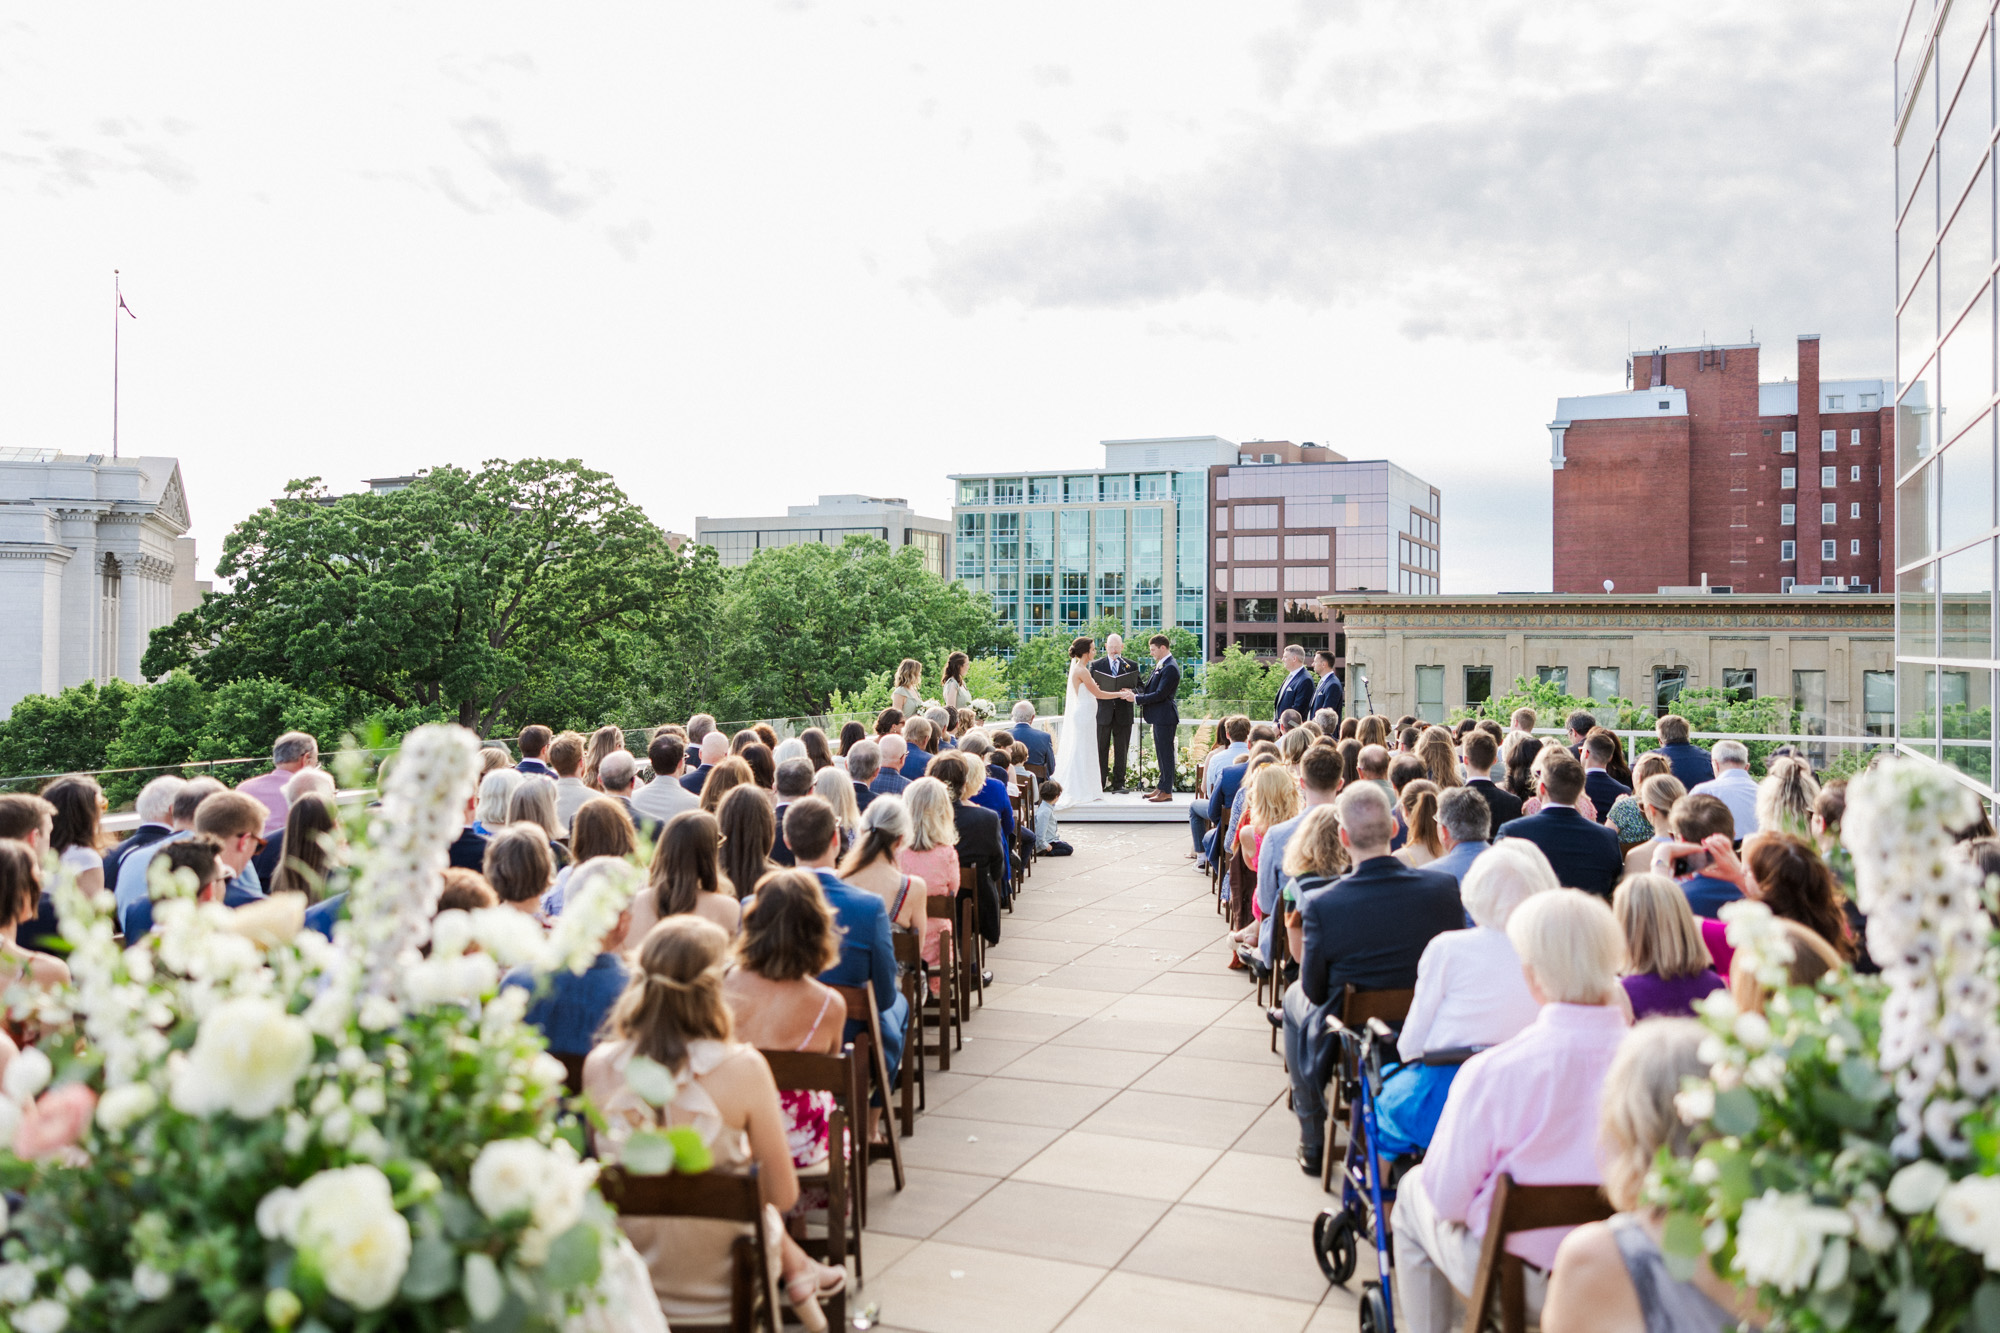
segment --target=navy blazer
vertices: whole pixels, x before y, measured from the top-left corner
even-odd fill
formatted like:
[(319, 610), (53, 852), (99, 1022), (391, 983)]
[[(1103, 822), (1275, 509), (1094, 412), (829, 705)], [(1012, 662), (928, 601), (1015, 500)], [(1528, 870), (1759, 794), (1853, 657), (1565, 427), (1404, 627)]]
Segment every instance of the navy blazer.
[(1593, 893), (1608, 900), (1624, 868), (1616, 830), (1590, 822), (1571, 806), (1545, 806), (1539, 813), (1510, 821), (1499, 829), (1498, 837), (1520, 837), (1532, 842), (1544, 853), (1561, 885)]
[(877, 794), (870, 786), (857, 782), (852, 783), (858, 809), (864, 812)]
[(1448, 875), (1425, 869), (1411, 869), (1392, 856), (1377, 856), (1361, 862), (1349, 875), (1305, 892), (1300, 901), (1303, 930), (1303, 952), (1299, 980), (1306, 999), (1316, 1006), (1325, 1006), (1348, 985), (1370, 990), (1415, 988), (1420, 957), (1431, 939), (1440, 933), (1463, 928), (1465, 916), (1456, 882)]
[(1331, 709), (1338, 715), (1344, 710), (1344, 691), (1337, 671), (1331, 671), (1319, 682), (1311, 701), (1311, 711), (1304, 715), (1309, 720), (1322, 709)]
[(869, 789), (876, 795), (900, 795), (908, 786), (911, 780), (905, 777), (900, 772), (884, 768), (879, 771), (869, 785)]
[(1248, 771), (1248, 762), (1231, 762), (1219, 772), (1211, 789), (1209, 800), (1204, 816), (1211, 825), (1219, 824), (1232, 808), (1235, 797)]
[(1521, 816), (1524, 804), (1523, 800), (1486, 778), (1473, 778), (1465, 784), (1476, 791), (1485, 799), (1490, 813), (1489, 834), (1504, 824)]
[(910, 782), (923, 777), (932, 756), (922, 749), (911, 749), (899, 771), (902, 777)]
[(1052, 736), (1046, 731), (1037, 729), (1028, 722), (1013, 724), (1010, 734), (1027, 749), (1027, 763), (1045, 768), (1052, 772), (1055, 764), (1055, 756)]
[(1282, 684), (1275, 703), (1273, 719), (1275, 723), (1286, 710), (1297, 710), (1303, 719), (1309, 718), (1316, 682), (1309, 669), (1301, 668)]
[(1660, 746), (1659, 751), (1670, 763), (1672, 775), (1691, 791), (1696, 784), (1712, 780), (1714, 773), (1711, 757), (1707, 751), (1689, 741)]
[(700, 764), (682, 776), (678, 780), (684, 789), (699, 796), (709, 774), (715, 765)]
[(1695, 916), (1701, 918), (1717, 919), (1720, 907), (1744, 897), (1740, 887), (1732, 882), (1696, 873), (1681, 881), (1680, 885)]
[(1176, 701), (1181, 675), (1179, 666), (1170, 654), (1161, 659), (1145, 683), (1136, 693), (1135, 702), (1140, 706), (1142, 720), (1148, 723), (1178, 723), (1179, 717)]
[(1605, 770), (1587, 770), (1586, 775), (1585, 790), (1591, 801), (1596, 812), (1596, 823), (1605, 823), (1613, 803), (1621, 796), (1631, 794), (1631, 788), (1619, 783)]
[(818, 980), (830, 985), (868, 986), (874, 989), (878, 1010), (886, 1014), (899, 998), (898, 975), (886, 905), (879, 895), (847, 884), (832, 871), (824, 868), (815, 871), (841, 934), (841, 957), (834, 967), (820, 974)]
[(167, 837), (172, 831), (168, 824), (146, 823), (141, 825), (131, 834), (103, 854), (104, 872), (104, 885), (115, 890), (117, 882), (118, 869), (126, 855), (132, 851), (150, 845)]

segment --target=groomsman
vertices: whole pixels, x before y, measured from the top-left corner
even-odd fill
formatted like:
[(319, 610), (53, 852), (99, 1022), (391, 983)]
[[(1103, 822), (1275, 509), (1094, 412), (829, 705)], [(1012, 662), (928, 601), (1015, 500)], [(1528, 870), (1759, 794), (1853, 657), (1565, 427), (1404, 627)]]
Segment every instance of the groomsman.
[(1278, 722), (1288, 710), (1295, 710), (1302, 719), (1310, 715), (1315, 682), (1306, 665), (1306, 656), (1303, 648), (1294, 644), (1286, 646), (1283, 652), (1283, 661), (1288, 673), (1285, 681), (1278, 694), (1274, 711), (1273, 722)]
[(1313, 660), (1314, 670), (1318, 677), (1318, 684), (1312, 698), (1311, 709), (1305, 716), (1316, 717), (1322, 709), (1331, 709), (1338, 718), (1344, 712), (1344, 694), (1332, 652), (1328, 648), (1315, 651)]

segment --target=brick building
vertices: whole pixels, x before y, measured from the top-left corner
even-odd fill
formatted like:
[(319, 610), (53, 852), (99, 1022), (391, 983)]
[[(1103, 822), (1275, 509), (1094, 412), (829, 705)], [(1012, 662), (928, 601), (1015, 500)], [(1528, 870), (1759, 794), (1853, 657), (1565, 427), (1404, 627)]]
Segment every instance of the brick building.
[(1760, 383), (1758, 344), (1661, 349), (1629, 357), (1627, 391), (1560, 399), (1551, 432), (1554, 497), (1554, 592), (1603, 593), (1606, 579), (1621, 593), (1644, 594), (1706, 582), (1748, 593), (1781, 593), (1798, 586), (1847, 586), (1886, 591), (1893, 581), (1893, 514), (1885, 501), (1884, 446), (1893, 439), (1893, 382), (1879, 379), (1821, 380), (1819, 338), (1809, 334), (1798, 339), (1798, 380)]

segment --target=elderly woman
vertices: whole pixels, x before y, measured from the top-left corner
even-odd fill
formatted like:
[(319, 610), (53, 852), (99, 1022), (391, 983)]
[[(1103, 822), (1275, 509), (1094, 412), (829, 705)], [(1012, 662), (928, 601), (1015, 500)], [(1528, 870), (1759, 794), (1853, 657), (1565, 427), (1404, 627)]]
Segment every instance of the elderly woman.
[(1529, 990), (1506, 927), (1517, 909), (1532, 896), (1561, 886), (1540, 848), (1524, 839), (1504, 838), (1474, 861), (1463, 882), (1461, 896), (1474, 927), (1438, 935), (1429, 942), (1420, 959), (1415, 994), (1396, 1046), (1403, 1066), (1387, 1080), (1376, 1106), (1384, 1151), (1395, 1155), (1428, 1147), (1459, 1066), (1419, 1064), (1426, 1052), (1495, 1046), (1518, 1034), (1536, 1019), (1540, 1006)]
[(473, 828), (480, 836), (489, 838), (501, 827), (509, 822), (511, 798), (525, 780), (525, 776), (513, 768), (502, 768), (486, 774), (480, 781)]
[[(1541, 1008), (1533, 1023), (1507, 1042), (1474, 1056), (1461, 1067), (1424, 1161), (1401, 1179), (1392, 1218), (1399, 1299), (1412, 1333), (1446, 1333), (1463, 1321), (1457, 1293), (1468, 1290), (1476, 1273), (1494, 1187), (1503, 1173), (1522, 1184), (1597, 1184), (1602, 1176), (1595, 1152), (1601, 1087), (1629, 1023), (1617, 974), (1625, 944), (1610, 908), (1595, 896), (1568, 890), (1531, 895), (1510, 917), (1506, 933), (1521, 961), (1529, 991)], [(1538, 1311), (1556, 1249), (1566, 1230), (1551, 1228), (1511, 1236), (1506, 1247), (1533, 1267), (1526, 1286), (1531, 1317)]]
[(1639, 1206), (1644, 1179), (1662, 1147), (1678, 1158), (1690, 1154), (1689, 1132), (1673, 1104), (1685, 1078), (1706, 1076), (1709, 1065), (1697, 1054), (1707, 1032), (1692, 1019), (1655, 1019), (1639, 1023), (1623, 1041), (1602, 1085), (1599, 1143), (1605, 1196), (1621, 1211), (1607, 1221), (1575, 1228), (1557, 1248), (1540, 1324), (1545, 1333), (1713, 1333), (1754, 1324), (1753, 1302), (1717, 1277), (1703, 1258), (1689, 1281), (1673, 1276), (1662, 1251), (1663, 1211)]

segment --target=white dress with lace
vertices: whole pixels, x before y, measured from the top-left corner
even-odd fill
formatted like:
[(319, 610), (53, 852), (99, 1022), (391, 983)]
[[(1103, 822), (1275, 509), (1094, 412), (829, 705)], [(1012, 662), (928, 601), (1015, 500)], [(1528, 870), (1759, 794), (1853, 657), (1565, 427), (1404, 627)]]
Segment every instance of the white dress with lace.
[(1097, 720), (1099, 701), (1082, 682), (1088, 675), (1088, 667), (1080, 661), (1073, 660), (1068, 679), (1062, 723), (1057, 740), (1057, 752), (1052, 777), (1061, 784), (1062, 794), (1054, 805), (1058, 811), (1100, 799), (1104, 795), (1097, 751)]

